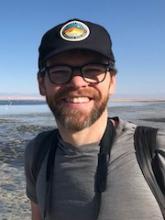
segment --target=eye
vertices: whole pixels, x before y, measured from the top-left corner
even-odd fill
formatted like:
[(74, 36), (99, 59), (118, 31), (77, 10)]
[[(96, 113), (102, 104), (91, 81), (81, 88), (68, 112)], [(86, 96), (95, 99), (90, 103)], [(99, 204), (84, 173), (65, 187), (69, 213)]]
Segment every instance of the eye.
[(71, 73), (72, 72), (70, 67), (69, 66), (65, 66), (55, 65), (57, 66), (52, 66), (48, 68), (48, 76), (51, 82), (57, 84), (61, 84), (65, 83), (70, 79)]
[(55, 74), (59, 75), (60, 73), (60, 75), (70, 73), (70, 68), (66, 66), (53, 66), (55, 67), (50, 67), (49, 72), (51, 74)]
[(86, 76), (89, 75), (90, 76), (95, 75), (95, 76), (100, 74), (105, 73), (106, 69), (105, 66), (104, 66), (100, 64), (90, 64), (83, 67), (83, 72)]

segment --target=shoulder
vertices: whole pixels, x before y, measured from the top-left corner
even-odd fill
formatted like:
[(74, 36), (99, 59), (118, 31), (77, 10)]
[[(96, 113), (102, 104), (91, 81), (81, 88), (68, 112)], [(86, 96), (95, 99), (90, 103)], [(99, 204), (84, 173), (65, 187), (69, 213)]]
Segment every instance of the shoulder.
[(133, 136), (136, 128), (137, 126), (137, 125), (131, 122), (123, 120), (119, 118), (118, 119), (118, 124), (116, 128), (116, 131), (118, 135), (129, 135)]
[(42, 150), (40, 154), (40, 152), (41, 146), (43, 150), (43, 142), (47, 135), (50, 134), (50, 131), (47, 132), (43, 132), (39, 134), (33, 139), (28, 143), (25, 149), (24, 156), (24, 166), (26, 181), (26, 191), (27, 195), (30, 199), (30, 200), (35, 202), (36, 204), (37, 202), (36, 183), (37, 176), (37, 172), (36, 170), (38, 166), (40, 155), (41, 157)]
[(45, 131), (38, 134), (36, 137), (29, 141), (29, 142), (25, 148), (25, 160), (30, 161), (28, 162), (32, 161), (34, 156), (38, 151), (41, 146), (43, 146), (44, 142), (49, 136), (49, 135), (53, 134), (51, 133), (55, 131), (53, 130), (48, 130), (50, 131)]

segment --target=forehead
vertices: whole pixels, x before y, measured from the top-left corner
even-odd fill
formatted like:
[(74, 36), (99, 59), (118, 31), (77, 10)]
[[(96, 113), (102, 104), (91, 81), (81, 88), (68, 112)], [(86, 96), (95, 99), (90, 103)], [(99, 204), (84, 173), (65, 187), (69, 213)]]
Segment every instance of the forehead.
[(54, 56), (47, 60), (47, 64), (49, 65), (62, 63), (65, 64), (75, 65), (75, 64), (79, 65), (78, 64), (82, 65), (86, 63), (92, 62), (103, 63), (108, 63), (108, 59), (102, 55), (98, 53), (92, 51), (82, 50), (69, 50), (71, 51), (63, 52), (61, 53), (55, 56)]

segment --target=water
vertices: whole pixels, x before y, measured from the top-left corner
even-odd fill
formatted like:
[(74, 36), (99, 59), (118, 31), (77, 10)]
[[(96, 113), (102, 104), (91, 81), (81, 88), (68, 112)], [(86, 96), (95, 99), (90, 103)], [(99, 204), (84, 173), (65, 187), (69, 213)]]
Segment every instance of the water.
[[(36, 113), (40, 114), (41, 113), (47, 113), (49, 112), (49, 108), (48, 108), (47, 104), (43, 103), (44, 104), (36, 104), (38, 103), (30, 104), (1, 104), (0, 102), (0, 117), (4, 115), (4, 116), (6, 115), (10, 116), (9, 115), (27, 114)], [(108, 106), (113, 107), (117, 107), (134, 106), (144, 106), (148, 105), (148, 103), (142, 102), (114, 102), (112, 101), (108, 103)]]
[[(116, 115), (122, 118), (123, 119), (132, 121), (138, 124), (143, 124), (151, 126), (155, 126), (163, 128), (165, 128), (165, 101), (158, 101), (154, 102), (109, 102), (109, 115), (112, 116), (116, 116)], [(0, 105), (0, 119), (9, 119), (16, 120), (20, 122), (36, 125), (48, 126), (49, 125), (53, 126), (55, 124), (54, 119), (47, 105), (45, 104), (40, 104), (16, 105), (12, 105), (8, 104), (10, 105)]]
[(31, 104), (27, 105), (0, 105), (0, 116), (5, 115), (3, 116), (10, 115), (14, 115), (12, 114), (16, 115), (21, 114), (42, 113), (48, 112), (49, 110), (46, 104)]

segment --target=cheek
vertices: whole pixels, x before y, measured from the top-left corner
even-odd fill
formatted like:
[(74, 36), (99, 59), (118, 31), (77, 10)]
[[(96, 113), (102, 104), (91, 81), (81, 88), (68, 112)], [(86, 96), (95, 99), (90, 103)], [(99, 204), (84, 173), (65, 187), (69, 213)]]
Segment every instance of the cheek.
[(105, 80), (104, 80), (102, 84), (100, 84), (100, 91), (102, 92), (103, 96), (107, 96), (108, 95), (109, 96), (111, 88), (111, 80), (109, 75), (107, 73), (107, 76)]
[(54, 96), (54, 95), (60, 88), (61, 87), (51, 83), (48, 78), (45, 78), (44, 84), (45, 92), (45, 96)]
[(58, 88), (52, 87), (51, 88), (50, 86), (46, 88), (46, 96), (49, 97), (54, 97), (57, 92), (58, 92)]

